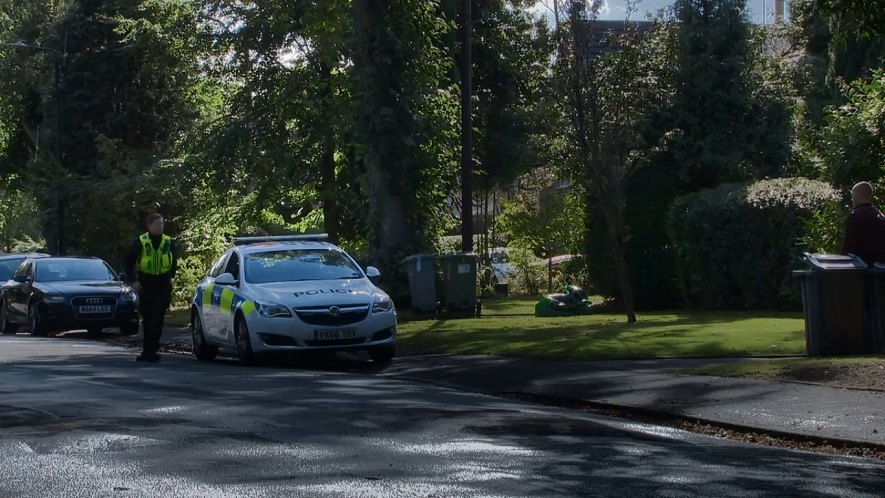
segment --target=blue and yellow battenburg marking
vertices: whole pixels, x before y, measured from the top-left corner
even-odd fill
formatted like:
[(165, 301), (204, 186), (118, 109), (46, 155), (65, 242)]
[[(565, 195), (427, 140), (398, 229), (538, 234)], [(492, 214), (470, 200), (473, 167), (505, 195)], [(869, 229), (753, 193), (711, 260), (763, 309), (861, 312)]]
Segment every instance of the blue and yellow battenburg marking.
[(212, 307), (218, 308), (222, 314), (232, 315), (237, 309), (241, 309), (247, 315), (251, 314), (256, 308), (254, 302), (242, 297), (230, 288), (216, 286), (213, 282), (203, 286), (198, 286), (195, 297), (195, 304), (201, 308), (206, 304)]

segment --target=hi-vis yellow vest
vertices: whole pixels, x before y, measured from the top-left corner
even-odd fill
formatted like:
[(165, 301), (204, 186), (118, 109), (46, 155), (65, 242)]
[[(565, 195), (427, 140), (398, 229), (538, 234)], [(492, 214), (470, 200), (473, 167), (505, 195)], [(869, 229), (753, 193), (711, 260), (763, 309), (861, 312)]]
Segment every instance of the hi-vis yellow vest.
[(149, 233), (146, 232), (139, 237), (142, 247), (139, 269), (140, 273), (150, 275), (162, 275), (170, 272), (172, 268), (171, 237), (162, 234), (161, 242), (158, 249), (154, 249)]

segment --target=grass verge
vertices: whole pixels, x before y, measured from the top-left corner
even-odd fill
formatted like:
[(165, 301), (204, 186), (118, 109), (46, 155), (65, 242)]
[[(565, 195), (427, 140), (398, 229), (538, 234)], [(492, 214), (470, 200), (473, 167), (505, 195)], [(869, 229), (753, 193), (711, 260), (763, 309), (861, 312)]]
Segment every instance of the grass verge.
[(172, 326), (188, 326), (190, 322), (190, 308), (186, 307), (179, 308), (172, 308), (168, 310), (165, 316), (165, 324)]
[(638, 323), (628, 325), (623, 315), (604, 314), (569, 317), (541, 318), (531, 315), (536, 299), (483, 300), (483, 318), (402, 321), (399, 327), (399, 346), (412, 354), (488, 354), (504, 356), (526, 356), (553, 359), (591, 360), (596, 359), (667, 357), (705, 357), (787, 355), (801, 355), (805, 354), (804, 323), (801, 313), (771, 312), (704, 312), (670, 311), (642, 313), (638, 315)]

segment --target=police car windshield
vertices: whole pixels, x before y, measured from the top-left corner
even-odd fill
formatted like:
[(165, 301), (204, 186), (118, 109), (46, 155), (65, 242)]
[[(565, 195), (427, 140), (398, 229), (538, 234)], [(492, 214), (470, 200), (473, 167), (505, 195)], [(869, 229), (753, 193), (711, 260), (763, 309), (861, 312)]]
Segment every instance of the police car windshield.
[(296, 281), (352, 279), (362, 278), (362, 274), (358, 267), (343, 252), (333, 249), (293, 249), (246, 254), (245, 258), (245, 281), (252, 283), (287, 282)]
[(113, 272), (104, 261), (100, 260), (81, 259), (69, 259), (71, 260), (38, 261), (35, 263), (36, 269), (35, 281), (42, 282), (83, 281), (107, 281), (114, 280), (115, 276)]

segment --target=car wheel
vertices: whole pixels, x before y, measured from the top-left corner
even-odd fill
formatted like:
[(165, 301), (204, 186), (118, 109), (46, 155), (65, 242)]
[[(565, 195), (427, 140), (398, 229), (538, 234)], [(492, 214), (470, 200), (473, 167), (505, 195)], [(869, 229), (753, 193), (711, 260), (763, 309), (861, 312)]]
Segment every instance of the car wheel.
[(33, 303), (29, 305), (28, 312), (28, 330), (31, 336), (46, 336), (47, 332), (45, 326), (39, 316), (39, 313), (36, 304)]
[(235, 325), (235, 335), (237, 354), (240, 361), (245, 364), (250, 365), (255, 363), (255, 355), (252, 348), (249, 330), (244, 316), (238, 314)]
[(369, 355), (374, 362), (381, 363), (389, 363), (395, 355), (396, 351), (396, 343), (392, 344), (377, 346), (369, 349)]
[(195, 310), (192, 314), (191, 324), (192, 330), (192, 351), (195, 357), (202, 361), (210, 361), (214, 360), (218, 352), (218, 347), (207, 344), (205, 338), (202, 323), (198, 313)]
[(87, 335), (93, 337), (100, 335), (103, 329), (104, 328), (98, 327), (91, 327), (87, 328)]
[(128, 336), (134, 335), (138, 333), (139, 329), (139, 325), (138, 321), (126, 323), (120, 326), (120, 331), (121, 335)]
[(6, 335), (15, 333), (15, 327), (8, 323), (7, 315), (7, 311), (5, 301), (0, 301), (0, 333)]

